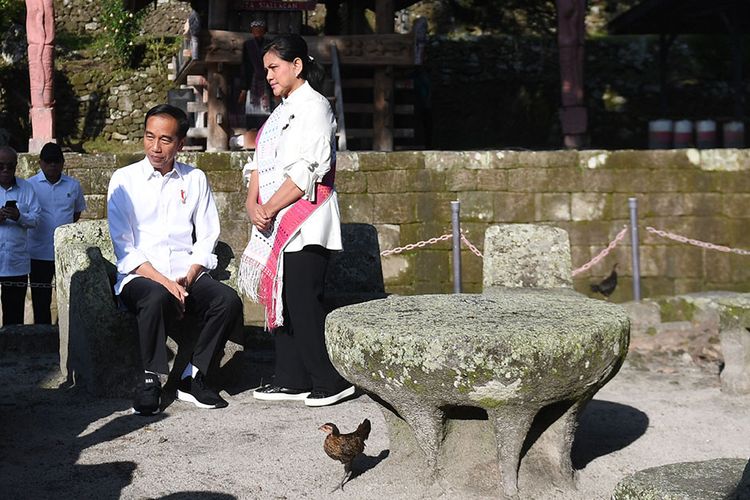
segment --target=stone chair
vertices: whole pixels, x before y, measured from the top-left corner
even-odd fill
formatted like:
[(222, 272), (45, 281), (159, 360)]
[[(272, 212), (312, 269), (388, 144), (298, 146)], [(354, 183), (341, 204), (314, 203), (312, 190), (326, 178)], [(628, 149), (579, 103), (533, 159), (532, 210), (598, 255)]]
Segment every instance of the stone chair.
[[(129, 396), (141, 375), (136, 323), (133, 315), (119, 308), (112, 289), (116, 276), (115, 258), (106, 220), (88, 220), (59, 227), (55, 232), (56, 280), (60, 341), (60, 368), (64, 377), (96, 396)], [(168, 346), (174, 354), (170, 381), (174, 381), (176, 371), (180, 371), (188, 363), (197, 332), (195, 319), (187, 315), (170, 334)], [(230, 247), (219, 241), (216, 249), (219, 265), (211, 274), (231, 286), (236, 276), (232, 264), (233, 253)], [(235, 352), (242, 349), (242, 339), (230, 338), (222, 359), (222, 364)]]

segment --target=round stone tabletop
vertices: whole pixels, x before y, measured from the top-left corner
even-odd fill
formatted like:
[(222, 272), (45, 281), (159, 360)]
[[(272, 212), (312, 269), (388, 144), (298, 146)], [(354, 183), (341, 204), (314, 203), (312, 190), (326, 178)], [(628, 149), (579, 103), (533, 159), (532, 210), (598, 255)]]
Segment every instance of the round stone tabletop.
[(485, 294), (470, 294), (395, 296), (341, 308), (332, 312), (326, 320), (326, 339), (333, 362), (346, 378), (367, 387), (367, 379), (384, 381), (408, 388), (450, 384), (458, 390), (473, 391), (477, 384), (498, 381), (513, 387), (515, 393), (520, 390), (538, 390), (541, 398), (547, 391), (558, 393), (566, 387), (583, 387), (599, 379), (624, 357), (628, 343), (629, 321), (625, 310), (617, 305), (589, 298), (571, 291), (520, 289), (508, 289)]

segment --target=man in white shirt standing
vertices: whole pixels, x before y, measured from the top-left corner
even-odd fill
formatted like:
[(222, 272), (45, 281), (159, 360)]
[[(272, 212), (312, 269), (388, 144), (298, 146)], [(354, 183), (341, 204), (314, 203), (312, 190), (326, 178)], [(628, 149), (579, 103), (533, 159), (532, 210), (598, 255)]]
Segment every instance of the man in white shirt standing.
[(15, 176), (17, 161), (17, 152), (8, 146), (0, 146), (0, 273), (3, 325), (23, 324), (25, 300), (28, 276), (30, 270), (29, 255), (27, 245), (27, 230), (36, 226), (40, 210), (34, 191), (28, 182)]
[[(54, 231), (59, 226), (78, 221), (82, 211), (86, 209), (86, 204), (80, 183), (71, 177), (63, 174), (64, 160), (62, 150), (58, 144), (50, 142), (44, 145), (40, 153), (40, 172), (28, 179), (34, 190), (41, 208), (41, 215), (35, 228), (30, 229), (28, 233), (29, 254), (31, 258), (29, 279), (31, 283), (46, 285), (51, 284), (55, 272)], [(51, 324), (50, 311), (52, 288), (32, 286), (31, 291), (35, 324)]]
[(168, 372), (166, 338), (171, 325), (186, 313), (196, 316), (202, 327), (190, 362), (183, 372), (177, 393), (178, 400), (191, 402), (201, 408), (223, 408), (228, 403), (204, 380), (212, 361), (232, 332), (242, 327), (242, 303), (235, 291), (212, 278), (207, 272), (217, 266), (217, 257), (213, 252), (220, 233), (218, 213), (206, 176), (201, 170), (175, 161), (176, 154), (182, 149), (189, 124), (185, 113), (171, 105), (158, 105), (146, 113), (143, 142), (146, 158), (116, 171), (111, 178), (108, 191), (108, 222), (117, 262), (118, 276), (114, 291), (137, 319), (141, 356), (145, 374), (142, 386), (137, 390), (133, 410), (138, 415), (153, 415), (160, 410), (161, 385), (159, 375), (166, 376)]

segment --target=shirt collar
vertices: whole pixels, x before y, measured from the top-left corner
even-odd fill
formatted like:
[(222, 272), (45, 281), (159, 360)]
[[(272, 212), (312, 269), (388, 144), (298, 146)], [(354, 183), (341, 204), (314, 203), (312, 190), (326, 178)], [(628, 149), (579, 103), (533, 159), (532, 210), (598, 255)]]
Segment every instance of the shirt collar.
[[(144, 177), (148, 180), (155, 174), (159, 173), (150, 163), (146, 156), (142, 161), (142, 170)], [(181, 179), (185, 176), (184, 175), (182, 164), (181, 164), (175, 160), (174, 162), (173, 169), (165, 176), (174, 176)]]
[(307, 97), (312, 89), (309, 83), (306, 80), (304, 83), (287, 97), (282, 99), (284, 105), (293, 104), (303, 101)]
[(38, 175), (37, 176), (37, 182), (45, 182), (50, 184), (51, 185), (55, 185), (61, 183), (65, 180), (65, 174), (62, 174), (59, 180), (55, 183), (51, 183), (46, 177), (42, 171), (39, 171)]
[(4, 189), (5, 191), (9, 191), (17, 187), (18, 187), (17, 177), (15, 175), (11, 184), (7, 189), (5, 188), (1, 188)]

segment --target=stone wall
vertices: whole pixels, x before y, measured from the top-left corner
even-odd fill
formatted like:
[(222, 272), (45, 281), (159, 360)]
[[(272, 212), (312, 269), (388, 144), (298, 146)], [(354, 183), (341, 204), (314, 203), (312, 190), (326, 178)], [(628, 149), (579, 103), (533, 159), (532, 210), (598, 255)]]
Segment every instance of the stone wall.
[[(100, 2), (93, 0), (54, 0), (56, 29), (65, 32), (78, 34), (95, 33), (103, 28), (100, 21), (101, 11)], [(157, 0), (156, 4), (145, 8), (144, 12), (143, 33), (156, 35), (169, 34), (175, 35), (182, 33), (182, 27), (190, 11), (189, 3), (176, 0)]]
[[(339, 153), (337, 179), (342, 221), (372, 223), (378, 228), (381, 251), (450, 233), (450, 200), (461, 200), (461, 224), (469, 240), (482, 249), (484, 230), (493, 223), (531, 222), (552, 224), (569, 231), (574, 268), (587, 262), (610, 242), (628, 220), (627, 197), (636, 196), (639, 200), (643, 297), (711, 290), (750, 291), (750, 257), (694, 248), (648, 234), (646, 225), (723, 245), (750, 249), (750, 150), (677, 150), (673, 151), (580, 151), (523, 152), (501, 151), (449, 152)], [(222, 223), (222, 239), (229, 243), (239, 257), (250, 234), (244, 211), (245, 190), (241, 180), (241, 168), (249, 153), (184, 153), (180, 158), (205, 170), (215, 192)], [(450, 292), (452, 288), (450, 241), (382, 259), (387, 292), (404, 294)], [(83, 217), (105, 218), (106, 190), (110, 175), (116, 168), (141, 158), (137, 155), (66, 155), (68, 173), (81, 180), (90, 207)], [(615, 262), (619, 263), (620, 283), (610, 299), (619, 302), (632, 299), (629, 237), (605, 261), (574, 279), (575, 289), (589, 294), (588, 284), (607, 275)], [(464, 248), (462, 258), (464, 291), (481, 291), (482, 260)], [(33, 158), (22, 154), (18, 174), (25, 177), (34, 173)]]

